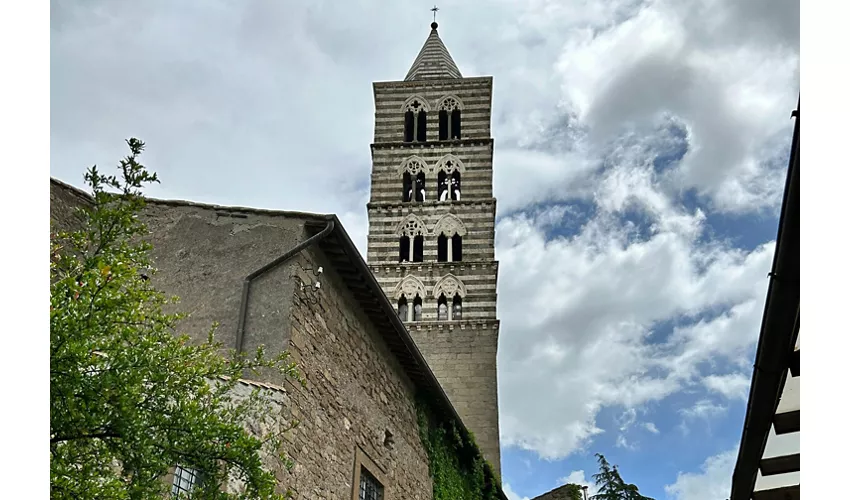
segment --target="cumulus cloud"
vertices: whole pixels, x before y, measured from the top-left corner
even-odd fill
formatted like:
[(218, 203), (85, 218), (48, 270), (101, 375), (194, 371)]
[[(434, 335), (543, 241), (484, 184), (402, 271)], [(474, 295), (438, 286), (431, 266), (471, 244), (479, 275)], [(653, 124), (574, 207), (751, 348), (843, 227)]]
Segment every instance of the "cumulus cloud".
[(697, 473), (679, 473), (675, 482), (664, 487), (665, 493), (673, 500), (715, 500), (727, 497), (731, 486), (731, 478), (737, 456), (737, 448), (707, 458), (701, 467), (701, 471)]
[[(500, 261), (500, 310), (503, 320), (500, 353), (501, 424), (503, 443), (534, 450), (547, 458), (565, 457), (602, 431), (596, 424), (595, 416), (602, 407), (620, 405), (627, 409), (662, 399), (684, 387), (698, 383), (706, 361), (742, 363), (756, 338), (766, 274), (772, 255), (771, 243), (747, 252), (721, 246), (700, 244), (698, 236), (704, 223), (701, 215), (676, 208), (650, 185), (633, 193), (646, 202), (637, 204), (654, 229), (647, 235), (635, 237), (631, 222), (612, 215), (623, 207), (616, 201), (598, 205), (597, 213), (573, 236), (548, 239), (540, 221), (525, 214), (503, 218), (497, 229), (497, 250)], [(655, 337), (654, 325), (677, 317), (680, 322), (666, 338)]]

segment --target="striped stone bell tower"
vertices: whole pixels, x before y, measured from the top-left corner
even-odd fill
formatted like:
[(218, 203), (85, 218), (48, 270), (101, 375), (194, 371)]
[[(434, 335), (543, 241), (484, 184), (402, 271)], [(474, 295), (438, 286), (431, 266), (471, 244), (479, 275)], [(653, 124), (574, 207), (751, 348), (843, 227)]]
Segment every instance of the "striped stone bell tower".
[(496, 363), (499, 327), (496, 311), (496, 289), (498, 265), (494, 257), (495, 200), (492, 193), (493, 140), (490, 136), (492, 77), (463, 77), (439, 36), (435, 21), (428, 37), (404, 80), (373, 83), (376, 110), (372, 158), (371, 197), (368, 205), (369, 227), (367, 261), (398, 313), (466, 425), (473, 433), (486, 458), (500, 471), (499, 425)]

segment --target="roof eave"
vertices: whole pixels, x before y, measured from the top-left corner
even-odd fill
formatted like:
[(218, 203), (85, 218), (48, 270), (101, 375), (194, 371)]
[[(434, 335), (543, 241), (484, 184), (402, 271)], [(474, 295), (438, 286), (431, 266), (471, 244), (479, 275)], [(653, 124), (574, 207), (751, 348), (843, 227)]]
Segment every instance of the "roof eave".
[(788, 370), (799, 327), (799, 246), (800, 242), (799, 151), (800, 106), (798, 97), (794, 130), (776, 243), (776, 247), (757, 350), (748, 403), (738, 456), (732, 479), (730, 500), (749, 500), (753, 493), (761, 460)]

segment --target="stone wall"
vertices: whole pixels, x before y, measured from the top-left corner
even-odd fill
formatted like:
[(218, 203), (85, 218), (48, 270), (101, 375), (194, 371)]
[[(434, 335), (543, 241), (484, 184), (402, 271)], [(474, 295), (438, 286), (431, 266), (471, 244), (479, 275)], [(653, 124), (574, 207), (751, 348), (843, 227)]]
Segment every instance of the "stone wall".
[[(326, 270), (321, 278), (322, 286), (315, 305), (299, 289), (291, 312), (292, 352), (307, 383), (307, 388), (292, 392), (292, 415), (302, 423), (292, 437), (292, 456), (296, 463), (292, 485), (301, 499), (351, 499), (353, 469), (356, 453), (359, 448), (381, 469), (377, 472), (386, 479), (385, 499), (429, 500), (432, 494), (427, 455), (419, 437), (414, 399), (414, 387), (371, 323), (360, 310), (352, 295), (318, 252), (308, 251), (298, 258), (305, 267), (320, 265)], [(385, 443), (389, 434), (392, 444)]]
[[(244, 344), (246, 352), (264, 343), (270, 355), (288, 348), (307, 382), (306, 389), (269, 372), (258, 375), (256, 381), (286, 388), (286, 396), (275, 395), (282, 425), (296, 418), (301, 424), (287, 436), (286, 451), (297, 464), (291, 473), (278, 469), (281, 492), (290, 487), (297, 492), (295, 498), (309, 500), (351, 499), (355, 457), (366, 457), (381, 469), (374, 473), (385, 480), (386, 499), (428, 500), (433, 496), (427, 456), (419, 437), (412, 383), (341, 280), (318, 251), (307, 250), (258, 278), (251, 286)], [(243, 280), (246, 276), (288, 251), (306, 237), (303, 218), (293, 213), (209, 206), (180, 202), (150, 201), (141, 218), (151, 229), (152, 256), (158, 271), (152, 279), (158, 288), (181, 299), (178, 309), (190, 314), (178, 327), (196, 340), (204, 340), (212, 322), (219, 322), (218, 338), (231, 348), (235, 343)], [(75, 190), (51, 181), (51, 215), (63, 227), (73, 223), (70, 208), (86, 201)], [(310, 283), (316, 278), (304, 269), (324, 266), (317, 304), (307, 301), (297, 279)]]
[[(217, 337), (227, 349), (235, 347), (242, 288), (245, 277), (289, 250), (305, 238), (304, 221), (297, 214), (156, 200), (150, 200), (140, 217), (150, 231), (148, 239), (152, 245), (151, 257), (156, 270), (152, 278), (153, 284), (168, 295), (176, 295), (181, 299), (176, 309), (188, 315), (178, 326), (179, 331), (199, 341), (205, 341), (209, 329), (218, 321)], [(290, 297), (294, 288), (291, 264), (276, 268), (258, 278), (251, 285), (243, 346), (246, 351), (253, 351), (261, 343), (266, 345), (270, 354), (287, 348)], [(87, 201), (74, 189), (51, 181), (51, 218), (64, 228), (75, 221), (71, 207)]]
[(499, 330), (499, 322), (495, 320), (485, 321), (457, 321), (436, 323), (420, 322), (410, 324), (409, 330), (417, 345), (455, 408), (461, 416), (468, 429), (474, 433), (476, 441), (484, 457), (491, 462), (495, 471), (500, 472), (500, 458), (496, 356)]

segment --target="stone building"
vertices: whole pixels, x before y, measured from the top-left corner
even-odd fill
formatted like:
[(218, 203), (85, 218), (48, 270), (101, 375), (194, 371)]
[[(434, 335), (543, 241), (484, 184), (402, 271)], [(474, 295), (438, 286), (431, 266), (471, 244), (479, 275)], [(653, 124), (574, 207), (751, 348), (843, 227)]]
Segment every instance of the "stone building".
[[(179, 328), (203, 341), (211, 324), (218, 323), (218, 339), (238, 350), (251, 352), (262, 344), (270, 355), (289, 349), (307, 383), (306, 389), (270, 374), (242, 382), (246, 390), (257, 385), (271, 391), (282, 418), (302, 422), (290, 437), (290, 457), (297, 463), (292, 473), (279, 471), (280, 484), (304, 499), (357, 499), (364, 480), (381, 491), (383, 500), (433, 498), (428, 456), (419, 434), (415, 399), (425, 397), (441, 420), (473, 433), (484, 457), (500, 471), (496, 358), (499, 323), (496, 317), (496, 262), (494, 258), (495, 199), (492, 194), (491, 77), (463, 78), (438, 36), (436, 23), (404, 81), (374, 83), (376, 114), (371, 197), (369, 205), (368, 266), (335, 216), (220, 206), (181, 201), (150, 200), (141, 217), (149, 227), (155, 265), (154, 284), (168, 294), (180, 296), (180, 310), (189, 314)], [(51, 178), (51, 219), (61, 226), (71, 224), (72, 207), (90, 202), (87, 194)], [(192, 471), (178, 467), (170, 477), (176, 487), (192, 487)], [(503, 499), (497, 477), (487, 476)]]
[[(292, 488), (297, 499), (431, 499), (433, 486), (429, 471), (429, 459), (419, 433), (416, 398), (425, 398), (440, 418), (463, 429), (463, 423), (362, 257), (335, 216), (217, 206), (181, 201), (150, 200), (140, 217), (149, 227), (153, 261), (157, 269), (151, 280), (159, 289), (181, 298), (179, 309), (189, 315), (180, 325), (180, 330), (202, 341), (213, 322), (219, 322), (218, 338), (227, 345), (249, 352), (264, 343), (270, 355), (289, 349), (307, 383), (306, 388), (270, 373), (242, 383), (270, 390), (283, 422), (296, 418), (301, 424), (288, 435), (287, 451), (296, 464), (292, 472), (277, 470), (281, 489)], [(87, 194), (51, 178), (51, 220), (61, 228), (73, 224), (73, 207), (91, 202)], [(179, 468), (169, 477), (189, 489), (194, 478), (190, 470)], [(360, 490), (370, 488), (381, 496), (362, 496)], [(498, 479), (490, 475), (489, 480), (497, 486)]]
[[(530, 500), (571, 500), (575, 499), (575, 485), (570, 484), (566, 484), (552, 490), (536, 497)], [(584, 494), (586, 497), (586, 488)]]
[(434, 22), (429, 36), (403, 81), (374, 82), (375, 116), (371, 199), (368, 205), (369, 226), (367, 259), (371, 269), (431, 367), (488, 460), (499, 470), (500, 460), (496, 363), (499, 327), (496, 311), (497, 262), (494, 253), (494, 236), (496, 201), (493, 196), (493, 139), (491, 135), (492, 77), (463, 77), (440, 38)]

